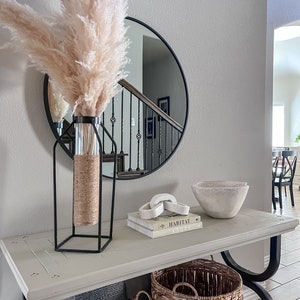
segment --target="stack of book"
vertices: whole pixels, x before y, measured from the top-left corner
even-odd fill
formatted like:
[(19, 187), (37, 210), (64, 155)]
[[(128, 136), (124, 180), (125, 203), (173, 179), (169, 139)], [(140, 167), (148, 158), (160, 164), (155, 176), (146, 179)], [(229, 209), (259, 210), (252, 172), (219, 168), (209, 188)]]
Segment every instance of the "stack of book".
[(133, 213), (128, 213), (127, 226), (143, 234), (152, 238), (156, 238), (178, 233), (199, 229), (204, 227), (201, 220), (201, 216), (196, 214), (190, 213), (187, 216), (175, 214), (162, 215), (156, 218), (152, 219), (141, 219), (138, 212), (131, 212)]

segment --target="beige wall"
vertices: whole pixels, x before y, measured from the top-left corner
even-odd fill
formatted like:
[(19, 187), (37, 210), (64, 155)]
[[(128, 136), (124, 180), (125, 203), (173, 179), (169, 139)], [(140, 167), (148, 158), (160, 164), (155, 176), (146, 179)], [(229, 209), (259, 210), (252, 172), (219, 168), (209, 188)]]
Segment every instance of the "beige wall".
[[(180, 202), (184, 202), (193, 206), (197, 204), (193, 197), (190, 186), (198, 180), (221, 179), (246, 180), (249, 184), (250, 190), (244, 206), (263, 210), (266, 204), (271, 207), (268, 169), (263, 170), (261, 166), (268, 166), (269, 142), (265, 139), (270, 133), (265, 118), (265, 110), (270, 108), (268, 103), (265, 107), (266, 0), (253, 1), (239, 0), (222, 1), (218, 0), (150, 0), (129, 0), (129, 15), (139, 19), (151, 26), (165, 38), (174, 50), (183, 68), (187, 82), (189, 94), (189, 113), (186, 132), (176, 153), (166, 165), (155, 173), (139, 180), (117, 182), (116, 218), (124, 218), (127, 212), (134, 211), (155, 193), (164, 192), (173, 193)], [(52, 146), (54, 141), (45, 116), (42, 99), (42, 75), (28, 67), (26, 58), (9, 50), (1, 50), (0, 55), (0, 154), (1, 177), (0, 182), (0, 238), (39, 231), (53, 229), (52, 180)], [(2, 256), (0, 260), (0, 300), (21, 299), (15, 282)], [(262, 260), (257, 259), (263, 247), (257, 246), (251, 255), (243, 251), (244, 261), (250, 261), (251, 266), (262, 266)], [(63, 167), (62, 174), (69, 182), (71, 171), (70, 160), (62, 153), (59, 160)], [(42, 11), (46, 11), (42, 4), (49, 1), (28, 0), (26, 2)], [(5, 30), (0, 30), (0, 44), (6, 42), (9, 35)], [(52, 5), (56, 5), (58, 0), (52, 0)]]

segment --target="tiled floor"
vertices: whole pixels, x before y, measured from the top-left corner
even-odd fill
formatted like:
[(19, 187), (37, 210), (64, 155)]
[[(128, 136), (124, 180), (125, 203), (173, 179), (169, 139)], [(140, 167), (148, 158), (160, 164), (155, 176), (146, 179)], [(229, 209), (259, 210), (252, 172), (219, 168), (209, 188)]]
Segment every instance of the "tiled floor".
[[(298, 226), (295, 231), (282, 235), (281, 260), (280, 267), (276, 274), (269, 280), (263, 284), (269, 292), (273, 298), (273, 300), (293, 300), (300, 299), (300, 226)], [(292, 207), (289, 194), (283, 200), (283, 208), (281, 212), (277, 203), (277, 210), (273, 213), (299, 218), (300, 220), (300, 192), (297, 186), (294, 190), (295, 206)], [(252, 292), (250, 292), (246, 287), (244, 300), (253, 300), (260, 299)]]

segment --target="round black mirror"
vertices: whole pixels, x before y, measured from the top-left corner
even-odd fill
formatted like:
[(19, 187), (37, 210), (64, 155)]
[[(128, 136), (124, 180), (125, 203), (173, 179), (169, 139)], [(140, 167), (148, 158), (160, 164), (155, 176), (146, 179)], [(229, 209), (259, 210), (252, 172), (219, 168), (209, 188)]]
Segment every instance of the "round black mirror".
[[(174, 52), (162, 36), (153, 29), (144, 23), (128, 16), (126, 21), (128, 28), (127, 34), (131, 43), (127, 54), (131, 62), (127, 65), (128, 77), (120, 82), (120, 92), (110, 102), (102, 116), (102, 123), (110, 133), (117, 144), (117, 179), (132, 179), (147, 175), (158, 169), (172, 156), (179, 144), (183, 135), (188, 115), (188, 94), (186, 82), (182, 68)], [(72, 112), (68, 109), (62, 120), (55, 120), (51, 112), (49, 103), (54, 96), (49, 79), (45, 74), (44, 87), (44, 100), (47, 117), (53, 133), (57, 139), (63, 133), (65, 128), (72, 122)], [(103, 163), (103, 175), (107, 177), (113, 176), (111, 145), (103, 139), (104, 148)], [(70, 134), (61, 139), (60, 144), (66, 153), (72, 158), (73, 154), (74, 135)]]

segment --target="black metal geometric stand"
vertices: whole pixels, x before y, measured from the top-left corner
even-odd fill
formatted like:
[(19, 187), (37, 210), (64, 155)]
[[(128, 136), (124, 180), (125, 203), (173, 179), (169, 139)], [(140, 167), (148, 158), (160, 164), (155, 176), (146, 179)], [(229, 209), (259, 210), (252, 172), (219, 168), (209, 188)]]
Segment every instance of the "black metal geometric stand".
[(281, 247), (281, 236), (275, 236), (270, 239), (270, 258), (268, 266), (265, 271), (259, 274), (250, 271), (242, 267), (238, 264), (234, 260), (229, 252), (230, 251), (225, 251), (221, 252), (222, 257), (227, 265), (237, 271), (241, 276), (244, 284), (257, 293), (261, 299), (266, 300), (272, 300), (271, 295), (259, 284), (256, 282), (261, 282), (267, 280), (275, 274), (278, 269), (280, 263)]
[[(56, 141), (53, 148), (53, 169), (54, 203), (54, 238), (55, 250), (58, 251), (88, 253), (101, 253), (108, 245), (112, 241), (114, 209), (116, 176), (117, 154), (117, 148), (116, 144), (107, 130), (100, 122), (100, 125), (104, 132), (112, 142), (114, 153), (112, 186), (112, 190), (110, 210), (110, 218), (108, 226), (108, 233), (104, 234), (102, 226), (103, 219), (102, 214), (103, 210), (102, 191), (102, 173), (103, 153), (103, 149), (99, 134), (95, 124), (95, 117), (74, 117), (73, 121)], [(98, 223), (95, 234), (84, 233), (74, 225), (73, 216), (72, 218), (71, 231), (65, 237), (61, 238), (61, 241), (58, 241), (58, 208), (57, 185), (56, 151), (57, 146), (65, 135), (70, 135), (69, 131), (74, 131), (74, 125), (77, 123), (87, 123), (91, 124), (96, 135), (99, 146), (100, 165), (99, 188), (99, 200)], [(79, 239), (88, 239), (93, 239), (93, 247), (88, 249), (82, 247), (82, 244), (89, 244), (81, 240), (81, 246), (79, 247), (74, 246)]]

